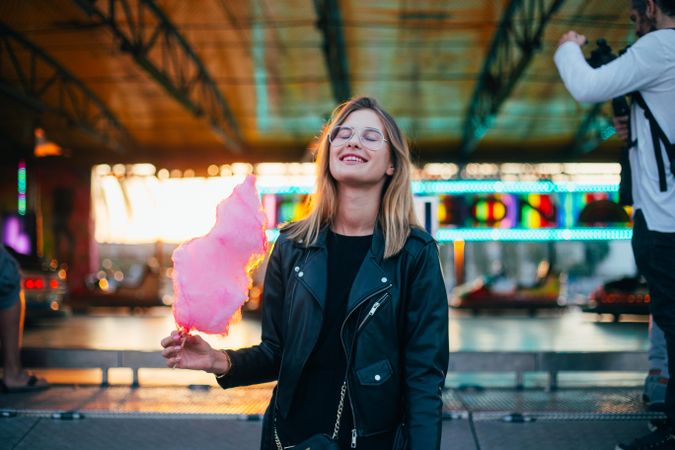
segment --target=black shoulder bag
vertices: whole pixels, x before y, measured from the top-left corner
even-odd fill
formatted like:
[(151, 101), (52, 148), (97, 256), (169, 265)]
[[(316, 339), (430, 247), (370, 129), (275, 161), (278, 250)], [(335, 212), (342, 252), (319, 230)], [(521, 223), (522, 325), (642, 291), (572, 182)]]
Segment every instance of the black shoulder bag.
[(315, 450), (341, 450), (337, 440), (338, 438), (342, 413), (343, 411), (347, 388), (347, 380), (345, 376), (345, 380), (342, 385), (340, 394), (340, 398), (337, 410), (337, 415), (332, 436), (322, 433), (316, 434), (301, 442), (291, 447), (283, 447), (277, 432), (276, 421), (276, 404), (274, 410), (274, 421), (273, 430), (275, 443), (277, 450), (293, 449), (296, 448), (302, 450), (308, 449)]

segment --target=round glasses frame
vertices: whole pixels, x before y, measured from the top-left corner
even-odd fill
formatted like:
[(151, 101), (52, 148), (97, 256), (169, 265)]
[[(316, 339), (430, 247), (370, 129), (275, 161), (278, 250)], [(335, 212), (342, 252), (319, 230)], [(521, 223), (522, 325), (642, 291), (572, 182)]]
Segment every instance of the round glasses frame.
[[(381, 149), (385, 142), (389, 142), (384, 136), (382, 132), (379, 129), (370, 127), (366, 127), (358, 129), (350, 126), (338, 125), (331, 129), (328, 135), (329, 143), (337, 145), (344, 145), (350, 141), (356, 133), (360, 143), (366, 148), (373, 151)], [(365, 131), (373, 131), (377, 133), (381, 136), (381, 140), (376, 143), (368, 141), (364, 142), (363, 137)], [(339, 144), (335, 144), (333, 136), (338, 130), (350, 130), (351, 132), (348, 138), (341, 138), (340, 141), (345, 140)]]

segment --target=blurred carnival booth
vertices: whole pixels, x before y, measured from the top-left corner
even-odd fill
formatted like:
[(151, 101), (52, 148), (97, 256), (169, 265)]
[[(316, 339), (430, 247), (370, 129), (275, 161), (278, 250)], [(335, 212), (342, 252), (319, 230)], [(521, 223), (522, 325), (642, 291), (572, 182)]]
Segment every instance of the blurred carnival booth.
[[(631, 210), (618, 204), (619, 164), (470, 164), (461, 169), (453, 164), (428, 164), (414, 170), (413, 190), (420, 222), (440, 242), (450, 306), (472, 310), (522, 308), (533, 314), (542, 308), (559, 308), (572, 304), (584, 306), (587, 310), (613, 313), (645, 313), (648, 296), (640, 295), (641, 289), (630, 254)], [(171, 252), (182, 241), (205, 234), (215, 223), (215, 207), (247, 174), (254, 173), (267, 219), (269, 241), (275, 241), (279, 225), (304, 216), (308, 195), (314, 190), (314, 165), (270, 163), (253, 165), (241, 163), (221, 166), (210, 165), (206, 171), (157, 169), (149, 164), (100, 166), (93, 167), (91, 183), (96, 255), (91, 256), (100, 266), (87, 279), (90, 305), (98, 304), (130, 306), (171, 305), (173, 300), (171, 285)], [(259, 310), (263, 265), (256, 275), (247, 310)], [(610, 293), (603, 285), (626, 278)]]

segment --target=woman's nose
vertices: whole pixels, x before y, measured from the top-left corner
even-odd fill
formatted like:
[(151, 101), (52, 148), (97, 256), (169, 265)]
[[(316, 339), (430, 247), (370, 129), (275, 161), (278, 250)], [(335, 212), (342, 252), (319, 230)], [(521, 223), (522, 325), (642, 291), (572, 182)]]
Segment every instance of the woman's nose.
[(360, 145), (360, 140), (357, 132), (354, 132), (345, 145), (350, 146), (352, 145), (352, 142), (354, 142), (358, 145)]

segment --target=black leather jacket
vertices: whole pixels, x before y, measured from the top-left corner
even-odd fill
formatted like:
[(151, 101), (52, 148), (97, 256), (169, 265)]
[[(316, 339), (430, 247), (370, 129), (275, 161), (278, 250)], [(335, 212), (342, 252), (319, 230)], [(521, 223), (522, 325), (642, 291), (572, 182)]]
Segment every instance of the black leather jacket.
[[(341, 337), (349, 366), (348, 389), (357, 436), (366, 436), (396, 429), (402, 423), (407, 447), (412, 450), (431, 450), (440, 448), (442, 409), (441, 393), (448, 365), (448, 306), (436, 242), (424, 231), (413, 228), (402, 251), (383, 261), (384, 237), (378, 226), (374, 234), (371, 247), (354, 281), (348, 302), (346, 317), (341, 329)], [(326, 298), (327, 272), (326, 228), (314, 245), (307, 246), (291, 240), (282, 232), (271, 254), (265, 278), (262, 306), (262, 341), (259, 345), (234, 351), (227, 350), (232, 362), (232, 371), (217, 381), (224, 388), (279, 380), (271, 405), (276, 401), (278, 414), (287, 416), (300, 376), (320, 334), (322, 307)], [(263, 427), (262, 449), (272, 444), (269, 407)]]

